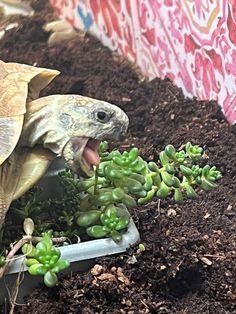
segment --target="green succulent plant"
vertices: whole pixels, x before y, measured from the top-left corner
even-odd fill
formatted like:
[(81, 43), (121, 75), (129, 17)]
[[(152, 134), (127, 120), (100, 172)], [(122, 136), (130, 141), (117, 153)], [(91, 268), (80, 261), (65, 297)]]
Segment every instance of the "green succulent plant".
[(88, 235), (95, 238), (111, 236), (114, 241), (120, 241), (122, 237), (122, 231), (129, 225), (129, 215), (124, 209), (120, 208), (121, 203), (129, 209), (134, 208), (137, 204), (145, 204), (155, 197), (163, 199), (172, 194), (176, 203), (182, 203), (185, 195), (190, 199), (194, 199), (198, 196), (196, 190), (201, 189), (206, 191), (210, 191), (217, 186), (216, 181), (221, 178), (221, 172), (214, 167), (208, 165), (201, 167), (196, 163), (203, 156), (203, 149), (197, 145), (193, 145), (189, 142), (185, 145), (181, 151), (177, 151), (173, 145), (167, 145), (164, 150), (160, 152), (158, 162), (147, 162), (139, 156), (139, 152), (136, 147), (122, 153), (117, 150), (108, 152), (108, 142), (102, 142), (99, 149), (101, 161), (100, 165), (95, 170), (94, 176), (81, 181), (73, 179), (70, 173), (66, 172), (62, 173), (61, 176), (66, 186), (72, 181), (74, 187), (77, 191), (79, 211), (77, 214), (76, 223), (81, 227), (85, 228)]
[[(31, 192), (18, 201), (18, 209), (13, 203), (13, 213), (21, 219), (33, 218), (35, 224), (34, 233), (41, 237), (35, 246), (29, 242), (22, 247), (22, 251), (26, 256), (26, 264), (31, 275), (43, 275), (45, 285), (52, 288), (57, 282), (57, 273), (69, 266), (69, 262), (60, 258), (60, 250), (53, 246), (52, 237), (64, 236), (71, 241), (72, 237), (85, 235), (91, 238), (99, 238), (110, 237), (116, 242), (121, 241), (123, 232), (127, 229), (130, 221), (130, 216), (127, 210), (131, 209), (140, 204), (148, 203), (154, 198), (164, 199), (172, 195), (176, 203), (183, 203), (184, 197), (195, 199), (198, 195), (198, 190), (210, 191), (217, 187), (217, 182), (222, 176), (220, 171), (214, 166), (207, 165), (201, 166), (199, 162), (204, 153), (202, 148), (189, 142), (182, 146), (182, 150), (178, 150), (172, 145), (167, 145), (164, 150), (159, 153), (159, 160), (147, 162), (140, 156), (136, 147), (124, 152), (116, 150), (108, 152), (108, 142), (102, 142), (99, 147), (100, 163), (94, 170), (94, 175), (89, 178), (76, 178), (68, 169), (59, 174), (64, 191), (62, 198), (37, 202), (36, 194)], [(7, 259), (1, 254), (0, 259), (0, 267), (4, 267)], [(14, 227), (14, 219), (5, 221)], [(1, 230), (0, 238), (4, 238), (4, 229)], [(68, 240), (62, 243), (68, 244)], [(56, 216), (58, 221), (54, 222)], [(32, 229), (29, 234), (32, 235)]]
[(216, 187), (216, 181), (221, 178), (221, 173), (215, 166), (211, 167), (208, 165), (201, 167), (195, 163), (203, 156), (203, 149), (197, 145), (192, 145), (189, 141), (181, 151), (177, 151), (173, 145), (167, 145), (164, 150), (159, 153), (159, 162), (147, 162), (139, 156), (138, 148), (134, 147), (129, 151), (120, 152), (116, 150), (108, 153), (108, 146), (107, 142), (102, 142), (99, 149), (101, 161), (100, 165), (95, 170), (94, 176), (90, 178), (76, 181), (72, 178), (70, 173), (66, 172), (60, 174), (66, 186), (72, 181), (74, 187), (77, 191), (79, 211), (76, 221), (79, 226), (85, 228), (88, 235), (95, 238), (107, 236), (111, 237), (116, 241), (121, 240), (121, 235), (117, 236), (120, 231), (126, 228), (129, 222), (129, 215), (123, 210), (122, 215), (123, 223), (113, 229), (105, 223), (104, 216), (106, 216), (107, 210), (112, 208), (112, 216), (115, 222), (120, 219), (120, 204), (125, 205), (129, 210), (138, 204), (144, 204), (150, 201), (154, 197), (165, 198), (172, 193), (174, 197), (175, 202), (182, 203), (184, 198), (184, 193), (188, 198), (195, 199), (197, 195), (196, 189), (201, 189), (209, 191)]
[(40, 275), (43, 276), (44, 283), (47, 287), (51, 287), (55, 286), (58, 281), (57, 273), (69, 267), (70, 265), (69, 261), (60, 258), (61, 254), (60, 250), (54, 247), (52, 241), (51, 236), (52, 236), (51, 232), (46, 232), (43, 236), (41, 240), (35, 246), (30, 243), (24, 244), (21, 249), (23, 253), (26, 257), (26, 265), (28, 268), (28, 273), (34, 276)]

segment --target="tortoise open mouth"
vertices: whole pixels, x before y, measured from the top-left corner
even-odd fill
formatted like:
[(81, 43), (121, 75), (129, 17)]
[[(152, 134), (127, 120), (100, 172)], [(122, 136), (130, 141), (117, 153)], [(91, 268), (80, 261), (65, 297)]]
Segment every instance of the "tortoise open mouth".
[(91, 138), (89, 139), (88, 139), (83, 149), (83, 151), (81, 155), (79, 155), (80, 166), (82, 171), (89, 176), (91, 176), (93, 173), (93, 166), (95, 166), (99, 165), (100, 161), (100, 158), (98, 154), (98, 149), (100, 142), (100, 141)]
[(98, 153), (98, 149), (100, 141), (92, 138), (80, 137), (73, 137), (69, 142), (64, 149), (63, 154), (66, 161), (71, 170), (76, 173), (89, 176), (93, 176), (93, 166), (97, 166), (99, 164), (100, 160)]

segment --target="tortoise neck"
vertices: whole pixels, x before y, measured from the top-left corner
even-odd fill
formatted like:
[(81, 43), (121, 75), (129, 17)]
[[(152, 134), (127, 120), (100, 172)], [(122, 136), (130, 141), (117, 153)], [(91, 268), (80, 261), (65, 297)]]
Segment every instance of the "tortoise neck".
[(45, 102), (45, 98), (40, 98), (28, 104), (32, 106), (34, 102), (37, 103), (38, 110), (33, 112), (31, 111), (27, 112), (25, 116), (24, 123), (21, 135), (19, 144), (22, 146), (32, 147), (38, 144), (42, 144), (46, 148), (50, 149), (54, 154), (61, 155), (64, 147), (69, 139), (65, 132), (60, 132), (60, 128), (58, 128), (57, 118), (57, 114), (58, 108), (52, 104), (49, 106), (38, 106), (40, 101)]

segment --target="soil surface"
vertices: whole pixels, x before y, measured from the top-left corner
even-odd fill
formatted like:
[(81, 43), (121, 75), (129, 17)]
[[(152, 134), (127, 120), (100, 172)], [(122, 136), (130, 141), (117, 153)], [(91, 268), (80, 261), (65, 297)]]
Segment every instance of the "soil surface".
[(146, 313), (175, 314), (236, 313), (236, 196), (236, 129), (228, 125), (216, 103), (200, 101), (185, 98), (181, 90), (176, 87), (168, 80), (155, 79), (151, 81), (142, 79), (128, 62), (116, 57), (95, 39), (87, 35), (78, 37), (68, 43), (49, 48), (47, 42), (49, 35), (42, 28), (46, 20), (52, 20), (53, 14), (47, 6), (47, 0), (32, 1), (32, 5), (38, 10), (34, 17), (17, 17), (20, 26), (8, 31), (0, 43), (0, 58), (4, 61), (13, 61), (57, 69), (61, 71), (61, 75), (44, 91), (44, 95), (58, 93), (76, 93), (108, 101), (121, 107), (130, 117), (130, 127), (125, 142), (112, 144), (116, 147), (126, 149), (133, 146), (140, 148), (141, 155), (147, 160), (157, 160), (158, 153), (169, 143), (178, 147), (190, 140), (206, 149), (210, 164), (216, 165), (222, 172), (223, 176), (217, 189), (209, 193), (201, 193), (196, 201), (186, 200), (182, 206), (175, 205), (172, 199), (137, 207), (132, 213), (134, 219), (140, 232), (142, 242), (147, 249), (140, 254), (137, 244), (124, 254), (111, 257), (98, 258), (95, 263), (99, 265), (89, 272), (64, 278), (54, 289), (38, 288), (26, 300), (26, 304), (17, 306), (14, 313), (54, 314), (59, 313)]

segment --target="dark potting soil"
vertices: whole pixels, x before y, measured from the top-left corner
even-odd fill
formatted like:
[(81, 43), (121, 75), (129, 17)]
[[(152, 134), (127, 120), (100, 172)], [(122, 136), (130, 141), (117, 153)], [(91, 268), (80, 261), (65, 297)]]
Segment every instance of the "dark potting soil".
[(236, 136), (235, 128), (228, 125), (216, 103), (185, 98), (180, 90), (168, 80), (155, 79), (151, 81), (142, 80), (128, 62), (114, 56), (95, 39), (87, 35), (81, 36), (69, 43), (50, 48), (47, 45), (48, 34), (43, 31), (42, 27), (46, 20), (53, 19), (46, 0), (31, 1), (34, 7), (38, 6), (38, 11), (34, 17), (15, 18), (20, 22), (19, 27), (10, 30), (0, 42), (0, 60), (25, 63), (61, 70), (61, 75), (44, 91), (44, 95), (60, 93), (76, 93), (108, 101), (119, 106), (130, 116), (130, 127), (125, 141), (121, 143), (112, 143), (113, 147), (128, 149), (133, 146), (137, 146), (145, 160), (157, 160), (158, 153), (169, 143), (178, 147), (189, 141), (204, 147), (209, 158), (209, 163), (217, 166), (224, 173), (217, 189), (209, 193), (200, 193), (196, 201), (186, 199), (183, 205), (175, 205), (172, 198), (160, 202), (156, 201), (144, 206), (139, 206), (131, 213), (141, 234), (141, 241), (145, 246), (146, 250), (140, 254), (136, 245), (125, 253), (111, 257), (98, 258), (95, 262), (99, 265), (93, 271), (64, 278), (53, 290), (42, 287), (34, 291), (26, 300), (26, 304), (17, 306), (14, 313), (54, 314), (59, 313), (163, 313), (173, 314), (236, 313)]

